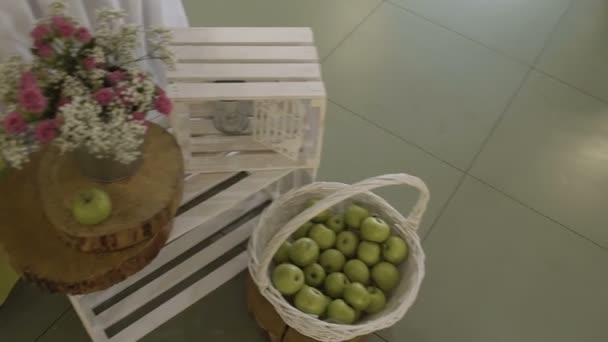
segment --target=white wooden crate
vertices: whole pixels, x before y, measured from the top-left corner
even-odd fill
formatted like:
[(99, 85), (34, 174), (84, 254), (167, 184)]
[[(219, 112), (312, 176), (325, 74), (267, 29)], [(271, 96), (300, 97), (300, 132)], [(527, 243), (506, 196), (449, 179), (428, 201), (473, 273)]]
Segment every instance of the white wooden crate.
[(70, 301), (94, 342), (130, 342), (138, 340), (184, 310), (245, 269), (247, 265), (246, 242), (261, 212), (272, 200), (288, 190), (311, 182), (315, 169), (284, 169), (263, 171), (224, 173), (197, 173), (186, 176), (183, 201), (174, 222), (174, 227), (165, 246), (150, 264), (134, 275), (106, 290), (86, 295), (70, 296)]
[[(326, 100), (325, 88), (322, 82), (318, 56), (313, 39), (312, 31), (308, 28), (185, 28), (173, 30), (172, 48), (177, 60), (176, 70), (168, 73), (169, 93), (174, 102), (174, 111), (170, 118), (173, 131), (182, 149), (186, 163), (186, 170), (200, 172), (226, 172), (238, 170), (269, 170), (287, 168), (317, 168), (321, 150)], [(226, 117), (230, 112), (244, 120), (240, 130), (228, 132), (217, 125), (219, 118)]]

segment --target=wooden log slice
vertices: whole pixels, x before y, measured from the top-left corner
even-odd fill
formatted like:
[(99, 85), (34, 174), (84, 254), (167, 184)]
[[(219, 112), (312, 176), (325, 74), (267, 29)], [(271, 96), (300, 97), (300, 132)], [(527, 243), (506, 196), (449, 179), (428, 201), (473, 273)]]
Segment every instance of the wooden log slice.
[[(287, 325), (276, 311), (272, 305), (266, 298), (262, 296), (259, 290), (247, 272), (246, 285), (248, 308), (258, 325), (267, 335), (270, 342), (315, 342), (318, 341), (302, 334)], [(364, 336), (360, 336), (345, 342), (364, 342)]]
[[(49, 290), (70, 294), (83, 294), (105, 289), (135, 273), (148, 264), (158, 253), (165, 243), (171, 228), (171, 220), (148, 240), (128, 248), (116, 252), (102, 253), (86, 253), (66, 245), (58, 230), (50, 223), (43, 211), (42, 204), (40, 200), (36, 177), (41, 155), (37, 153), (23, 170), (12, 171), (0, 179), (0, 241), (14, 269), (23, 274), (28, 279)], [(171, 213), (175, 212), (177, 205), (169, 209)]]
[[(174, 209), (181, 199), (181, 187), (183, 183), (183, 168), (182, 155), (175, 140), (171, 135), (155, 124), (151, 124), (148, 130), (143, 148), (143, 161), (136, 173), (126, 180), (112, 183), (98, 183), (82, 174), (75, 157), (72, 153), (61, 154), (57, 148), (50, 148), (43, 152), (38, 173), (38, 181), (40, 188), (40, 196), (44, 212), (52, 224), (60, 233), (63, 239), (71, 246), (85, 252), (106, 252), (119, 250), (135, 245), (156, 235), (173, 217), (175, 213)], [(112, 201), (112, 213), (108, 219), (97, 225), (84, 225), (77, 222), (72, 216), (72, 206), (79, 193), (89, 188), (100, 188), (108, 193)]]

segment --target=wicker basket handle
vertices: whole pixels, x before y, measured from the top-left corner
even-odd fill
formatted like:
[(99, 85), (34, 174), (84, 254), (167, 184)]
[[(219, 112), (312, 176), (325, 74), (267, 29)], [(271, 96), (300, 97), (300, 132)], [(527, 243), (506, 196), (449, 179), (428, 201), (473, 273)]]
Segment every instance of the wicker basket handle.
[(351, 185), (332, 194), (322, 199), (290, 220), (267, 244), (257, 272), (265, 272), (268, 268), (273, 256), (284, 241), (302, 225), (313, 218), (320, 212), (356, 195), (370, 191), (377, 188), (394, 185), (407, 185), (415, 188), (420, 192), (417, 201), (407, 219), (413, 227), (417, 228), (426, 209), (430, 196), (429, 190), (426, 185), (420, 178), (406, 174), (400, 173), (398, 174), (388, 174), (367, 179)]

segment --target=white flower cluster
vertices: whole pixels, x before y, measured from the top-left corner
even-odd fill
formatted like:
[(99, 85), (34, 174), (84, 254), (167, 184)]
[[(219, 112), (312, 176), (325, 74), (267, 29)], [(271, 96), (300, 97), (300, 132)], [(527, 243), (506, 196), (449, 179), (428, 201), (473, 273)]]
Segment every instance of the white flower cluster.
[(29, 161), (29, 157), (31, 146), (29, 146), (25, 140), (27, 136), (23, 135), (17, 138), (5, 136), (7, 135), (0, 134), (0, 146), (2, 146), (2, 150), (0, 152), (0, 157), (4, 158), (10, 165), (18, 169), (20, 169), (23, 165)]
[(130, 120), (123, 106), (113, 106), (102, 113), (102, 107), (89, 97), (76, 97), (71, 103), (61, 107), (60, 112), (63, 122), (60, 135), (56, 142), (63, 152), (72, 151), (80, 147), (84, 147), (91, 153), (99, 157), (112, 157), (119, 162), (127, 164), (136, 160), (141, 154), (140, 150), (147, 127), (140, 122)]
[(7, 103), (12, 99), (15, 98), (18, 87), (18, 81), (23, 70), (25, 66), (21, 58), (17, 57), (11, 57), (4, 63), (0, 64), (0, 101)]

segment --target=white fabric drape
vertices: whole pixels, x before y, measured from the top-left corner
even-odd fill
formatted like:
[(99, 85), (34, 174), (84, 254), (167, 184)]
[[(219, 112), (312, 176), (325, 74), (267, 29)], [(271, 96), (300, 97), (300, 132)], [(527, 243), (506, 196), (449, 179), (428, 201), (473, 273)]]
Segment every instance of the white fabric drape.
[[(125, 10), (127, 14), (126, 21), (147, 27), (188, 27), (188, 21), (181, 0), (64, 0), (68, 7), (68, 14), (78, 19), (81, 24), (91, 28), (95, 23), (95, 10), (99, 8), (108, 7)], [(0, 61), (11, 55), (21, 55), (27, 59), (30, 55), (29, 49), (32, 43), (29, 34), (37, 19), (48, 14), (48, 5), (54, 0), (0, 0)]]

